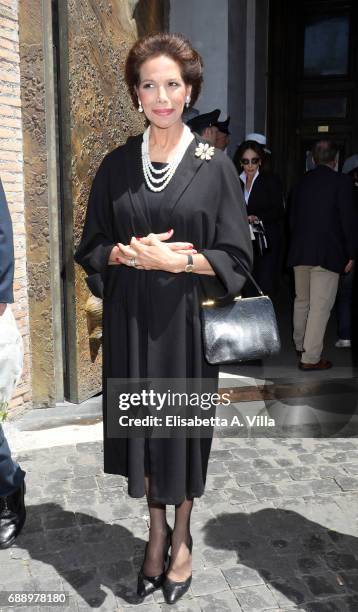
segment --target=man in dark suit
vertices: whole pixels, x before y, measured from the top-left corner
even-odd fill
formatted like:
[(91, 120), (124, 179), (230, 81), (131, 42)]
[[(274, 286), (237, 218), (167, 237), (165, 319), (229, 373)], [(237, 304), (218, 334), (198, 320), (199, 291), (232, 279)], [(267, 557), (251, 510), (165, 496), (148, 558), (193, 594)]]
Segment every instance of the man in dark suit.
[(323, 343), (325, 331), (336, 296), (340, 272), (347, 272), (352, 268), (355, 249), (355, 220), (353, 204), (353, 186), (351, 178), (335, 171), (337, 151), (337, 146), (329, 139), (316, 142), (312, 152), (316, 167), (305, 175), (293, 191), (289, 216), (291, 238), (287, 264), (293, 267), (295, 279), (294, 330), (293, 336), (297, 352), (302, 357), (299, 366), (304, 371), (329, 369), (332, 365), (330, 361), (322, 358)]
[[(12, 226), (4, 191), (0, 179), (0, 404), (7, 401), (21, 370), (22, 352), (22, 345), (20, 336), (9, 304), (13, 302), (13, 288), (14, 256)], [(0, 549), (11, 546), (22, 529), (26, 515), (24, 501), (24, 471), (12, 460), (10, 450), (0, 423)]]

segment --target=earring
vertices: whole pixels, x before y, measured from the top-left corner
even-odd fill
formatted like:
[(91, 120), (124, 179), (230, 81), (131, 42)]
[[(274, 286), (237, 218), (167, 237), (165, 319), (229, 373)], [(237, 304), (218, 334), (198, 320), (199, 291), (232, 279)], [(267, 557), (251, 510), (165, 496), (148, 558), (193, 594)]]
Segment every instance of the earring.
[(142, 104), (139, 98), (138, 99), (138, 110), (141, 114), (143, 111), (143, 109)]
[(190, 104), (190, 101), (191, 99), (189, 95), (187, 97), (186, 95), (185, 104), (186, 108), (188, 108)]

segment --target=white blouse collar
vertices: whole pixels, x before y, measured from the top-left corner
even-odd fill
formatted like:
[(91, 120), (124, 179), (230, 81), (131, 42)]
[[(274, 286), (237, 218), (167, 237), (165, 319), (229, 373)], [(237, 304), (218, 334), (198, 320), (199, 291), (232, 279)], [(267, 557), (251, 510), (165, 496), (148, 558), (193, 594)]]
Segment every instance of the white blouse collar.
[(246, 184), (247, 176), (244, 170), (241, 174), (239, 178), (241, 179), (245, 186), (244, 191), (244, 196), (246, 204), (247, 205), (253, 185), (255, 181), (259, 174), (259, 170), (257, 169), (253, 179), (249, 190), (246, 189)]

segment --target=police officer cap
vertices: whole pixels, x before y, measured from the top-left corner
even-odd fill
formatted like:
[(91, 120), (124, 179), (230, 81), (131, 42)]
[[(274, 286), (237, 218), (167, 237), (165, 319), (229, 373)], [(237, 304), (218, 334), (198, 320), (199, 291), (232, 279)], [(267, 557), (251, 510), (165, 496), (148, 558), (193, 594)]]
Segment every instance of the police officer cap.
[(215, 124), (219, 131), (228, 135), (230, 135), (230, 132), (228, 128), (230, 121), (230, 116), (228, 116), (226, 120), (221, 122), (217, 121)]
[(266, 140), (266, 136), (262, 134), (258, 133), (250, 133), (246, 135), (245, 140), (248, 141), (252, 141), (256, 142), (262, 146), (266, 146), (267, 142)]
[(266, 137), (265, 135), (258, 133), (250, 133), (246, 135), (245, 140), (248, 141), (252, 141), (256, 142), (261, 145), (266, 153), (271, 154), (271, 150), (266, 147), (267, 142)]
[(210, 127), (216, 124), (220, 114), (220, 109), (216, 109), (211, 112), (199, 115), (189, 120), (187, 123), (191, 130), (200, 134), (205, 128)]

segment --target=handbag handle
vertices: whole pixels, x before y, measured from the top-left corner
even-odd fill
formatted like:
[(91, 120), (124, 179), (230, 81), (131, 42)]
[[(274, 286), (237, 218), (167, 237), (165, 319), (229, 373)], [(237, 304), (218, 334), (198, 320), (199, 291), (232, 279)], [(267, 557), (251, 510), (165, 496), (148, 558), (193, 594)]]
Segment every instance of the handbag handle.
[(239, 266), (241, 267), (245, 274), (252, 283), (258, 292), (260, 296), (264, 296), (263, 292), (257, 283), (254, 278), (237, 256), (231, 253), (230, 254), (230, 255)]
[[(244, 273), (252, 283), (257, 290), (259, 294), (260, 297), (264, 297), (265, 295), (251, 274), (242, 263), (234, 254), (230, 253), (230, 255), (234, 260), (240, 266), (244, 272)], [(215, 301), (211, 299), (208, 299), (202, 303), (202, 306), (211, 306), (215, 305)], [(240, 297), (235, 297), (234, 301), (242, 298)]]

